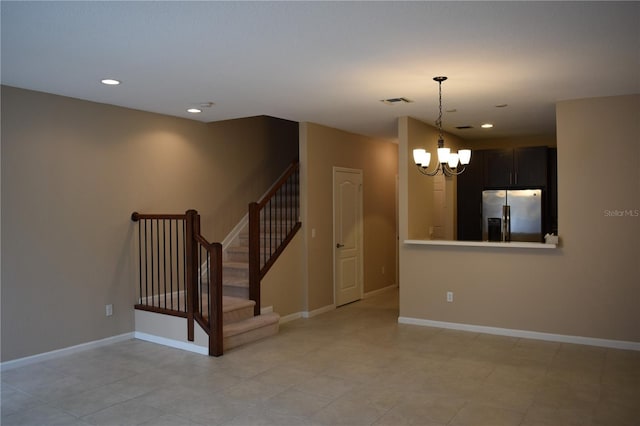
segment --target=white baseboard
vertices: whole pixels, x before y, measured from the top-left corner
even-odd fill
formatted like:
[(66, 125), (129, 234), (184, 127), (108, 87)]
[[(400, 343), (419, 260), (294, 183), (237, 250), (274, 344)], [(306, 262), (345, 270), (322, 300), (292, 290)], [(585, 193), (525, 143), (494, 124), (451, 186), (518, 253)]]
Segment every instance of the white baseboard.
[[(279, 324), (281, 324), (289, 322), (297, 319), (302, 318), (302, 312), (297, 312), (285, 316), (281, 316), (279, 322)], [(261, 314), (265, 314), (272, 313), (273, 311), (273, 306), (269, 306), (261, 308)]]
[(136, 331), (134, 334), (134, 338), (141, 340), (187, 351), (205, 355), (208, 355), (208, 348), (194, 344), (167, 338), (153, 335), (146, 333)]
[(445, 322), (414, 318), (406, 317), (399, 317), (397, 323), (449, 329), (497, 335), (548, 341), (595, 346), (619, 349), (640, 351), (640, 342), (635, 342), (595, 338), (539, 332), (474, 325), (458, 323)]
[(328, 305), (324, 307), (316, 309), (312, 311), (305, 311), (297, 312), (290, 314), (281, 317), (279, 323), (282, 324), (298, 319), (303, 318), (308, 319), (316, 316), (336, 309), (336, 307), (333, 303), (332, 305)]
[(336, 309), (336, 305), (335, 304), (331, 304), (311, 311), (304, 311), (301, 313), (303, 318), (310, 318)]
[(280, 319), (279, 323), (282, 324), (298, 319), (302, 318), (303, 317), (302, 312), (299, 312), (295, 313), (280, 317)]
[(5, 371), (53, 359), (63, 356), (104, 346), (123, 341), (134, 339), (134, 333), (131, 332), (81, 344), (35, 355), (8, 361), (2, 362), (0, 365), (0, 371)]
[(394, 284), (393, 285), (387, 286), (380, 289), (379, 289), (364, 293), (363, 298), (365, 299), (376, 296), (389, 291), (394, 290), (398, 288), (398, 285)]

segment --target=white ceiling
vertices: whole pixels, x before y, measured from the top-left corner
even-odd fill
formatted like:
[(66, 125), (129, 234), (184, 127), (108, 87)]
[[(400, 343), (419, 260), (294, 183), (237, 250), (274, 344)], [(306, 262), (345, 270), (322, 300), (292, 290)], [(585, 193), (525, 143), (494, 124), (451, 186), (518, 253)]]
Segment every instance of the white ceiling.
[[(443, 128), (466, 139), (555, 133), (555, 103), (560, 100), (640, 93), (640, 2), (164, 2), (1, 2), (1, 78), (2, 84), (208, 122), (263, 114), (296, 121), (310, 121), (361, 134), (393, 139), (397, 137), (396, 117), (409, 115), (431, 123), (437, 118), (437, 84), (431, 78), (439, 74), (450, 77), (443, 85), (443, 108), (458, 111), (444, 113)], [(197, 116), (185, 112), (188, 107), (211, 101), (216, 104)], [(396, 97), (410, 98), (414, 103), (388, 106), (378, 100)], [(123, 80), (119, 87), (107, 87), (98, 82), (106, 76)], [(496, 125), (491, 131), (478, 128), (485, 121)], [(473, 130), (455, 130), (459, 125), (473, 125)], [(506, 103), (508, 108), (494, 108)]]

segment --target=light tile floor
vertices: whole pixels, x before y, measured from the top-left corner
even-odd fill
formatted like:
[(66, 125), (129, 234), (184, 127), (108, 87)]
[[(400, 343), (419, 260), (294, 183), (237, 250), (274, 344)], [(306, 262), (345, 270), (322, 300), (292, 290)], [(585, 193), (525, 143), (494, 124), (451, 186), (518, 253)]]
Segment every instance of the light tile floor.
[(222, 358), (212, 358), (135, 340), (83, 352), (2, 373), (2, 425), (373, 425), (469, 425), (640, 426), (640, 352), (513, 338), (398, 324), (398, 293), (392, 291), (310, 319), (300, 319), (283, 325), (278, 336), (227, 352)]

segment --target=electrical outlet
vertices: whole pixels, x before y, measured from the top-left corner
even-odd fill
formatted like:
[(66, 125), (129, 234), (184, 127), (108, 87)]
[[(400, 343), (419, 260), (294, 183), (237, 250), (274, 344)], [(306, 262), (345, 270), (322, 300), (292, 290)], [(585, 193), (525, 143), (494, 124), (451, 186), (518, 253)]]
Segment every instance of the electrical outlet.
[(112, 316), (113, 314), (113, 306), (112, 304), (109, 304), (105, 305), (105, 310), (106, 316)]
[(449, 291), (446, 294), (446, 298), (447, 302), (453, 302), (453, 292)]

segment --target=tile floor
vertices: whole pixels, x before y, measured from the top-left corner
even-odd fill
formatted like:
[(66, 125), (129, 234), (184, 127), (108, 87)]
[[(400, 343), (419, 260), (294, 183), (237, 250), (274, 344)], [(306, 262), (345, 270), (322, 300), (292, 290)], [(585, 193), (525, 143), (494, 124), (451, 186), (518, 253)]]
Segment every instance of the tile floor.
[(283, 325), (278, 336), (233, 350), (217, 359), (135, 340), (119, 343), (2, 373), (2, 425), (408, 425), (541, 425), (568, 426), (579, 425), (636, 426), (640, 424), (640, 352), (529, 340), (398, 324), (397, 292), (389, 292), (310, 319), (300, 319)]

